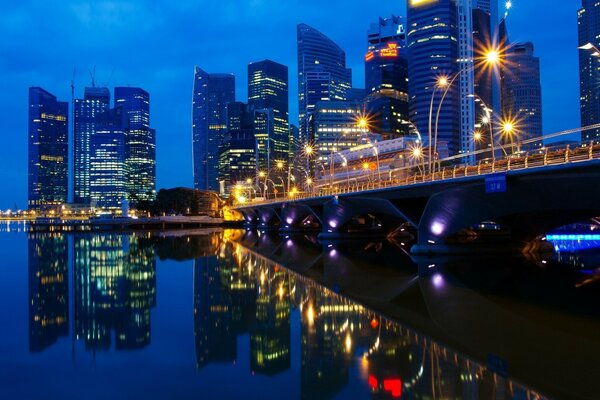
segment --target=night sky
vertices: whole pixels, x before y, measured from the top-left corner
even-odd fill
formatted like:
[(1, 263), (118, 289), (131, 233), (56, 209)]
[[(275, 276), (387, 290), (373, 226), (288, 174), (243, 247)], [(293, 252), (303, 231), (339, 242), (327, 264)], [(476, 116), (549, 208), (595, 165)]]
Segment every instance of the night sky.
[[(76, 97), (83, 97), (83, 88), (92, 82), (88, 71), (96, 66), (96, 84), (110, 86), (130, 85), (144, 88), (151, 93), (151, 126), (157, 129), (157, 187), (192, 186), (191, 107), (193, 68), (196, 64), (210, 72), (230, 72), (236, 74), (237, 100), (247, 101), (247, 63), (268, 58), (290, 67), (290, 122), (297, 123), (296, 24), (304, 22), (323, 32), (345, 49), (356, 87), (364, 87), (363, 57), (366, 49), (366, 30), (379, 16), (406, 15), (406, 0), (355, 1), (351, 0), (180, 0), (174, 1), (142, 0), (63, 0), (59, 1), (21, 0), (4, 3), (0, 18), (0, 110), (2, 142), (0, 149), (0, 208), (27, 207), (27, 95), (29, 86), (41, 86), (65, 102), (71, 99), (70, 83), (75, 69)], [(516, 0), (507, 24), (511, 41), (532, 41), (541, 60), (544, 132), (550, 133), (579, 126), (579, 96), (577, 46), (577, 11), (580, 1), (550, 2), (543, 0)]]

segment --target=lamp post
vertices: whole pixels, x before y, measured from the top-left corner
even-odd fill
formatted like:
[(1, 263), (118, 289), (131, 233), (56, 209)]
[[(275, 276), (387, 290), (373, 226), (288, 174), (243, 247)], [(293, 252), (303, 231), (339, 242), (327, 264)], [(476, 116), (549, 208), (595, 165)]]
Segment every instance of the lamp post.
[[(437, 143), (438, 135), (439, 119), (444, 101), (449, 91), (453, 84), (463, 73), (475, 68), (478, 64), (471, 63), (461, 69), (450, 78), (442, 76), (438, 78), (437, 85), (443, 87), (444, 91), (436, 112), (433, 146), (434, 157), (437, 157)], [(500, 50), (496, 49), (492, 49), (486, 53), (483, 59), (483, 62), (488, 65), (495, 66), (501, 62)]]
[(489, 129), (490, 140), (492, 159), (493, 162), (495, 162), (495, 148), (494, 141), (493, 126), (492, 115), (493, 117), (492, 111), (478, 94), (472, 94), (468, 97), (472, 97), (479, 101), (482, 105), (486, 114), (481, 123), (488, 125)]

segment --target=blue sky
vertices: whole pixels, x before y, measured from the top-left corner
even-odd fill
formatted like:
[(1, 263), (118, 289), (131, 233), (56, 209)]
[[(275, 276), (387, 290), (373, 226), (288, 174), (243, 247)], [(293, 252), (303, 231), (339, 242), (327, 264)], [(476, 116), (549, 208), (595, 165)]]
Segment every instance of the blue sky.
[[(26, 207), (27, 191), (27, 90), (29, 86), (42, 86), (63, 100), (70, 100), (70, 82), (75, 68), (76, 97), (82, 97), (84, 86), (90, 85), (89, 70), (96, 66), (96, 84), (140, 86), (151, 93), (151, 124), (157, 131), (157, 187), (192, 186), (191, 127), (191, 103), (193, 68), (197, 64), (209, 72), (230, 72), (236, 74), (237, 98), (246, 101), (246, 67), (249, 62), (267, 58), (290, 66), (290, 121), (297, 120), (296, 23), (304, 22), (320, 30), (346, 49), (348, 65), (354, 69), (354, 85), (364, 87), (364, 56), (367, 27), (380, 16), (405, 15), (406, 0), (355, 1), (351, 0), (176, 0), (63, 0), (55, 2), (36, 0), (23, 0), (4, 4), (0, 19), (0, 132), (4, 146), (0, 146), (0, 208)], [(579, 100), (576, 14), (580, 1), (552, 2), (545, 0), (515, 0), (508, 26), (511, 41), (532, 41), (541, 60), (544, 130), (548, 133), (579, 126)]]

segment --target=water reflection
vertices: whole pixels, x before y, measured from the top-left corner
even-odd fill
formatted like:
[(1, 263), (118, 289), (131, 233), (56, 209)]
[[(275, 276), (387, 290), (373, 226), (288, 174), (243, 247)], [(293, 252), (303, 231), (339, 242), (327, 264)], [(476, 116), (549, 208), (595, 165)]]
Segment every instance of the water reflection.
[[(97, 234), (29, 234), (29, 351), (41, 352), (69, 333), (89, 351), (147, 349), (152, 346), (150, 311), (156, 307), (156, 258), (193, 261), (193, 328), (194, 348), (185, 353), (195, 362), (198, 376), (221, 380), (216, 386), (229, 383), (237, 368), (248, 366), (245, 374), (266, 378), (274, 388), (281, 378), (294, 374), (293, 386), (281, 388), (264, 389), (264, 380), (239, 389), (251, 393), (265, 391), (265, 397), (280, 397), (281, 389), (304, 399), (361, 398), (382, 399), (404, 398), (459, 399), (546, 399), (534, 386), (556, 397), (583, 398), (599, 390), (597, 381), (589, 378), (600, 347), (594, 282), (581, 288), (582, 276), (578, 268), (565, 271), (549, 259), (526, 260), (520, 256), (438, 259), (412, 259), (398, 246), (383, 242), (358, 242), (322, 245), (312, 236), (282, 237), (242, 231), (220, 231), (176, 236)], [(224, 368), (214, 376), (214, 366)]]
[[(195, 322), (198, 365), (202, 367), (212, 363), (236, 361), (236, 337), (250, 331), (250, 364), (253, 372), (271, 375), (290, 369), (290, 310), (297, 310), (300, 315), (301, 367), (300, 376), (301, 398), (306, 399), (329, 399), (338, 396), (350, 382), (353, 370), (358, 370), (363, 384), (368, 385), (372, 399), (405, 398), (525, 399), (544, 398), (540, 394), (507, 378), (500, 362), (497, 369), (478, 363), (335, 292), (240, 244), (257, 247), (274, 257), (290, 255), (286, 250), (298, 249), (296, 242), (289, 238), (246, 236), (225, 237), (219, 250), (215, 255), (195, 260)], [(340, 260), (342, 252), (310, 252), (310, 246), (318, 246), (311, 238), (300, 239), (306, 245), (302, 261), (295, 257), (286, 258), (291, 265), (301, 261), (305, 270), (307, 265), (326, 277), (329, 260)], [(403, 276), (391, 278), (393, 282), (409, 281), (416, 272), (414, 268)], [(387, 258), (357, 250), (365, 258)], [(356, 283), (345, 282), (335, 290), (352, 288)], [(373, 291), (367, 288), (361, 294), (372, 295)], [(349, 269), (357, 263), (347, 263)], [(384, 289), (383, 297), (390, 296)]]
[(75, 339), (84, 341), (86, 350), (107, 350), (111, 348), (113, 330), (116, 350), (143, 348), (150, 343), (150, 309), (156, 305), (156, 265), (154, 248), (144, 244), (144, 239), (136, 236), (126, 236), (114, 234), (80, 235), (47, 234), (31, 233), (29, 237), (30, 351), (42, 351), (56, 341), (58, 336), (67, 336), (69, 327), (69, 269), (73, 274), (72, 281), (73, 291), (73, 327)]

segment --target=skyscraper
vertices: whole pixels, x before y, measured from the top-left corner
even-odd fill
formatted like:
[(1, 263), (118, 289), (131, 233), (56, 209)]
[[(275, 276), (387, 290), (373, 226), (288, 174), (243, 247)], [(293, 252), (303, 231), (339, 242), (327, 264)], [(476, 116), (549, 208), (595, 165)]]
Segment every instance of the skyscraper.
[(255, 130), (254, 135), (257, 142), (258, 152), (258, 161), (259, 169), (266, 170), (270, 168), (273, 162), (280, 161), (287, 161), (289, 157), (289, 124), (288, 67), (269, 60), (251, 63), (248, 67), (248, 105), (254, 109), (257, 114), (256, 121), (260, 121), (264, 118), (270, 119), (264, 124), (255, 122)]
[(135, 204), (140, 201), (154, 200), (156, 185), (156, 135), (155, 130), (150, 128), (150, 97), (148, 92), (140, 88), (132, 87), (115, 87), (115, 107), (122, 107), (126, 123), (125, 146), (124, 150), (125, 158), (126, 190), (128, 200)]
[(235, 101), (235, 77), (231, 74), (210, 74), (195, 66), (192, 111), (193, 157), (194, 183), (194, 189), (218, 191), (219, 187), (218, 177), (219, 173), (219, 148), (227, 129), (226, 109), (227, 104)]
[[(364, 110), (364, 106), (362, 102), (339, 101), (331, 102), (324, 101), (317, 104), (312, 117), (311, 130), (312, 136), (310, 139), (314, 144), (316, 152), (316, 158), (318, 162), (325, 163), (339, 152), (361, 144), (361, 139), (365, 134), (365, 129), (359, 126), (359, 119), (365, 114)], [(339, 158), (333, 162), (342, 162)]]
[(227, 110), (227, 123), (228, 129), (219, 151), (220, 158), (219, 165), (219, 181), (224, 182), (223, 189), (226, 193), (231, 186), (239, 182), (244, 182), (248, 179), (254, 180), (256, 175), (257, 167), (256, 155), (257, 153), (257, 146), (254, 134), (254, 110), (246, 104), (241, 102), (228, 103)]
[[(436, 91), (434, 97), (434, 121), (436, 111), (439, 106), (443, 89), (436, 87), (436, 80), (442, 76), (450, 78), (456, 76), (459, 70), (458, 59), (458, 12), (456, 0), (442, 0), (426, 1), (410, 0), (408, 6), (408, 32), (410, 113), (411, 119), (425, 138), (429, 136), (430, 106), (433, 92)], [(459, 133), (461, 128), (460, 121), (460, 94), (459, 85), (455, 83), (449, 89), (440, 112), (438, 128), (438, 141), (447, 142), (450, 154), (456, 154), (460, 149)]]
[(305, 115), (313, 111), (318, 101), (337, 100), (345, 100), (347, 91), (351, 87), (352, 73), (350, 69), (346, 67), (346, 56), (344, 51), (332, 40), (317, 30), (305, 24), (298, 24), (297, 29), (298, 71), (299, 119), (301, 124), (301, 135), (306, 132)]
[(406, 40), (404, 27), (400, 17), (393, 16), (389, 18), (380, 18), (377, 23), (372, 24), (368, 32), (368, 49), (365, 59), (365, 80), (367, 96), (367, 110), (371, 120), (371, 130), (382, 135), (387, 138), (408, 133), (408, 126), (403, 122), (408, 120), (408, 63), (406, 51)]
[[(503, 118), (507, 121), (514, 121), (518, 142), (534, 138), (542, 138), (542, 107), (539, 58), (534, 55), (534, 45), (530, 42), (513, 44), (506, 52), (507, 63), (511, 65), (511, 71), (506, 73), (504, 77), (503, 94)], [(541, 145), (541, 141), (524, 146), (525, 149)]]
[(73, 177), (74, 196), (73, 201), (77, 204), (90, 205), (90, 140), (96, 128), (96, 117), (110, 108), (110, 93), (108, 88), (98, 87), (86, 87), (84, 93), (84, 99), (74, 99), (74, 142), (73, 146), (74, 156), (74, 170)]
[(92, 207), (108, 209), (119, 209), (127, 196), (126, 175), (126, 156), (125, 152), (126, 142), (126, 127), (128, 123), (128, 119), (123, 107), (117, 107), (97, 116), (95, 131), (90, 138), (90, 195)]
[[(600, 123), (600, 85), (597, 84), (600, 80), (600, 64), (598, 58), (591, 56), (591, 52), (585, 51), (580, 51), (579, 55), (580, 89), (581, 126), (584, 127)], [(600, 3), (595, 0), (582, 0), (582, 7), (578, 12), (579, 47), (590, 43), (597, 47), (600, 47)], [(583, 140), (587, 141), (600, 139), (600, 129), (596, 129), (583, 132)]]
[(29, 91), (28, 146), (28, 205), (30, 209), (41, 210), (52, 208), (66, 203), (68, 194), (68, 103), (58, 101), (54, 95), (39, 87), (31, 87)]

